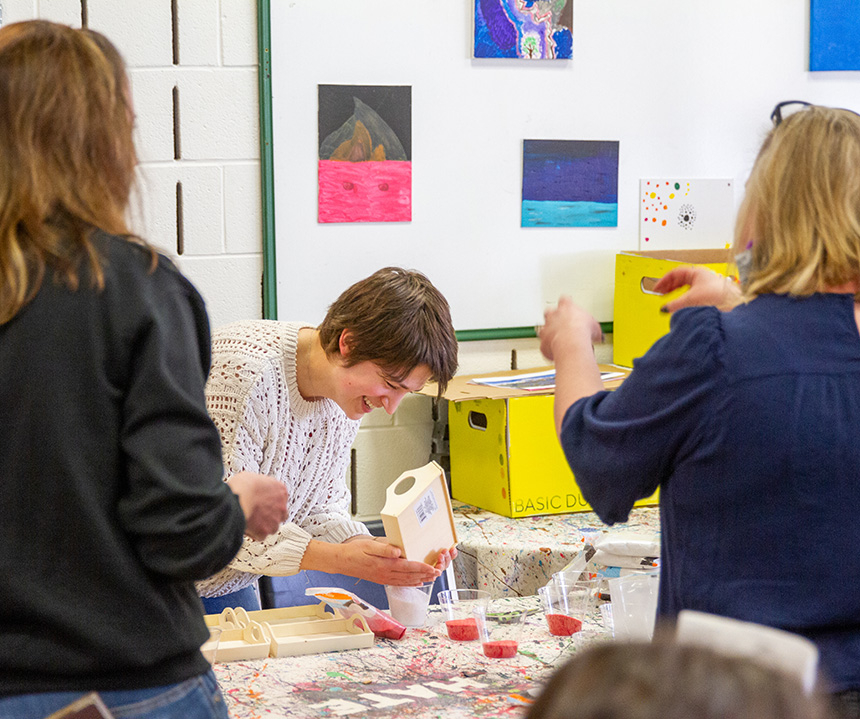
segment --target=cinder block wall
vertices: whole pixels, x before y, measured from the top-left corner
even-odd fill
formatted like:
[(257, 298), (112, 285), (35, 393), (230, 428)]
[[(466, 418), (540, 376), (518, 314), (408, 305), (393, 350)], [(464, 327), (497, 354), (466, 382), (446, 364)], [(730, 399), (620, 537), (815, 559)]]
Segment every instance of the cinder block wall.
[[(213, 327), (237, 320), (262, 317), (262, 229), (257, 68), (257, 13), (255, 0), (0, 0), (3, 24), (38, 17), (81, 27), (85, 16), (88, 26), (107, 35), (117, 46), (127, 61), (136, 115), (136, 139), (140, 162), (138, 195), (131, 215), (134, 229), (173, 258), (204, 295)], [(355, 463), (349, 480), (356, 485), (356, 517), (375, 519), (384, 502), (384, 488), (403, 472), (428, 462), (432, 426), (430, 398), (414, 396), (406, 398), (393, 418), (378, 410), (365, 419), (354, 448)], [(462, 373), (493, 372), (510, 368), (512, 350), (516, 350), (519, 368), (544, 365), (535, 339), (463, 343), (459, 352)], [(602, 361), (610, 361), (610, 350), (599, 355)]]
[(214, 327), (239, 318), (260, 317), (262, 264), (256, 21), (256, 3), (251, 0), (35, 0), (0, 0), (3, 23), (32, 18), (43, 18), (81, 27), (84, 16), (90, 28), (103, 32), (117, 45), (127, 62), (136, 114), (136, 138), (140, 162), (139, 193), (133, 208), (133, 229), (173, 257), (204, 295)]

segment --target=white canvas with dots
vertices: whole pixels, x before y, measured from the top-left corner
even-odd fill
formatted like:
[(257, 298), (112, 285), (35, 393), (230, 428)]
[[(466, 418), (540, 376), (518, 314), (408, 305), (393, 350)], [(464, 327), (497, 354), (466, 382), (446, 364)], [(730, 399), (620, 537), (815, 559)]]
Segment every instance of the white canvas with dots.
[(732, 179), (641, 179), (639, 203), (640, 217), (639, 250), (711, 249), (727, 247), (732, 243), (735, 213), (733, 183)]

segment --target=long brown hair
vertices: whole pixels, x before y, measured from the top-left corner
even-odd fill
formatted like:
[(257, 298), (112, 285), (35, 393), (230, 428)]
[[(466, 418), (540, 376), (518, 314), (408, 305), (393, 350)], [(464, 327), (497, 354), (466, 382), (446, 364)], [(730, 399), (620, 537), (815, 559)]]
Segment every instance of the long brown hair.
[(72, 289), (77, 289), (82, 261), (90, 266), (95, 287), (103, 286), (102, 263), (90, 238), (95, 228), (117, 235), (129, 235), (125, 217), (137, 160), (132, 139), (133, 116), (129, 104), (127, 81), (123, 68), (103, 52), (89, 33), (50, 22), (37, 20), (10, 24), (0, 29), (0, 181), (0, 324), (9, 321), (35, 296), (48, 270)]

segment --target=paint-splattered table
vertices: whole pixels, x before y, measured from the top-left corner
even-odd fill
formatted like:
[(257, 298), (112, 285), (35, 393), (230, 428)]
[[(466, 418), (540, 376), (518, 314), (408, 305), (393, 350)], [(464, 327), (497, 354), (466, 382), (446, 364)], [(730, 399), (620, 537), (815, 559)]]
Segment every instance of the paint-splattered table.
[(371, 648), (321, 654), (216, 664), (215, 671), (233, 719), (349, 717), (401, 717), (413, 719), (438, 719), (522, 717), (535, 689), (580, 646), (608, 638), (597, 617), (587, 617), (581, 633), (563, 638), (550, 636), (536, 597), (497, 600), (492, 609), (506, 611), (517, 607), (535, 610), (528, 617), (517, 656), (507, 659), (486, 659), (478, 642), (453, 642), (447, 638), (439, 606), (431, 606), (426, 629), (410, 629), (399, 642), (377, 638)]
[(563, 568), (583, 548), (585, 540), (606, 531), (624, 529), (639, 529), (651, 532), (659, 532), (659, 507), (633, 508), (627, 523), (606, 527), (594, 513), (580, 513), (527, 517), (513, 519), (455, 501), (453, 507), (459, 542), (454, 568), (457, 587), (489, 590), (492, 597), (511, 597), (532, 595), (549, 581), (553, 573)]

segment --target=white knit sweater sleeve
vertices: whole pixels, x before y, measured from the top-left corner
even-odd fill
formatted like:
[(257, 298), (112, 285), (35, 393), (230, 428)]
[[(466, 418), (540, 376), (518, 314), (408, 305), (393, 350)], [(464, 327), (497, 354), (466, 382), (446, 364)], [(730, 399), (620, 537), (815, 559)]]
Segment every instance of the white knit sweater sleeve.
[(355, 535), (368, 533), (365, 526), (349, 518), (350, 497), (345, 480), (350, 448), (359, 424), (349, 419), (331, 400), (308, 401), (301, 397), (295, 381), (295, 349), (299, 324), (259, 321), (233, 324), (216, 333), (213, 342), (213, 363), (207, 387), (207, 403), (212, 417), (221, 434), (225, 467), (229, 476), (243, 470), (272, 475), (284, 483), (288, 492), (288, 522), (267, 539), (258, 542), (246, 537), (238, 553), (228, 567), (197, 586), (202, 596), (218, 596), (237, 590), (253, 582), (257, 575), (285, 576), (297, 573), (310, 538), (337, 543)]

